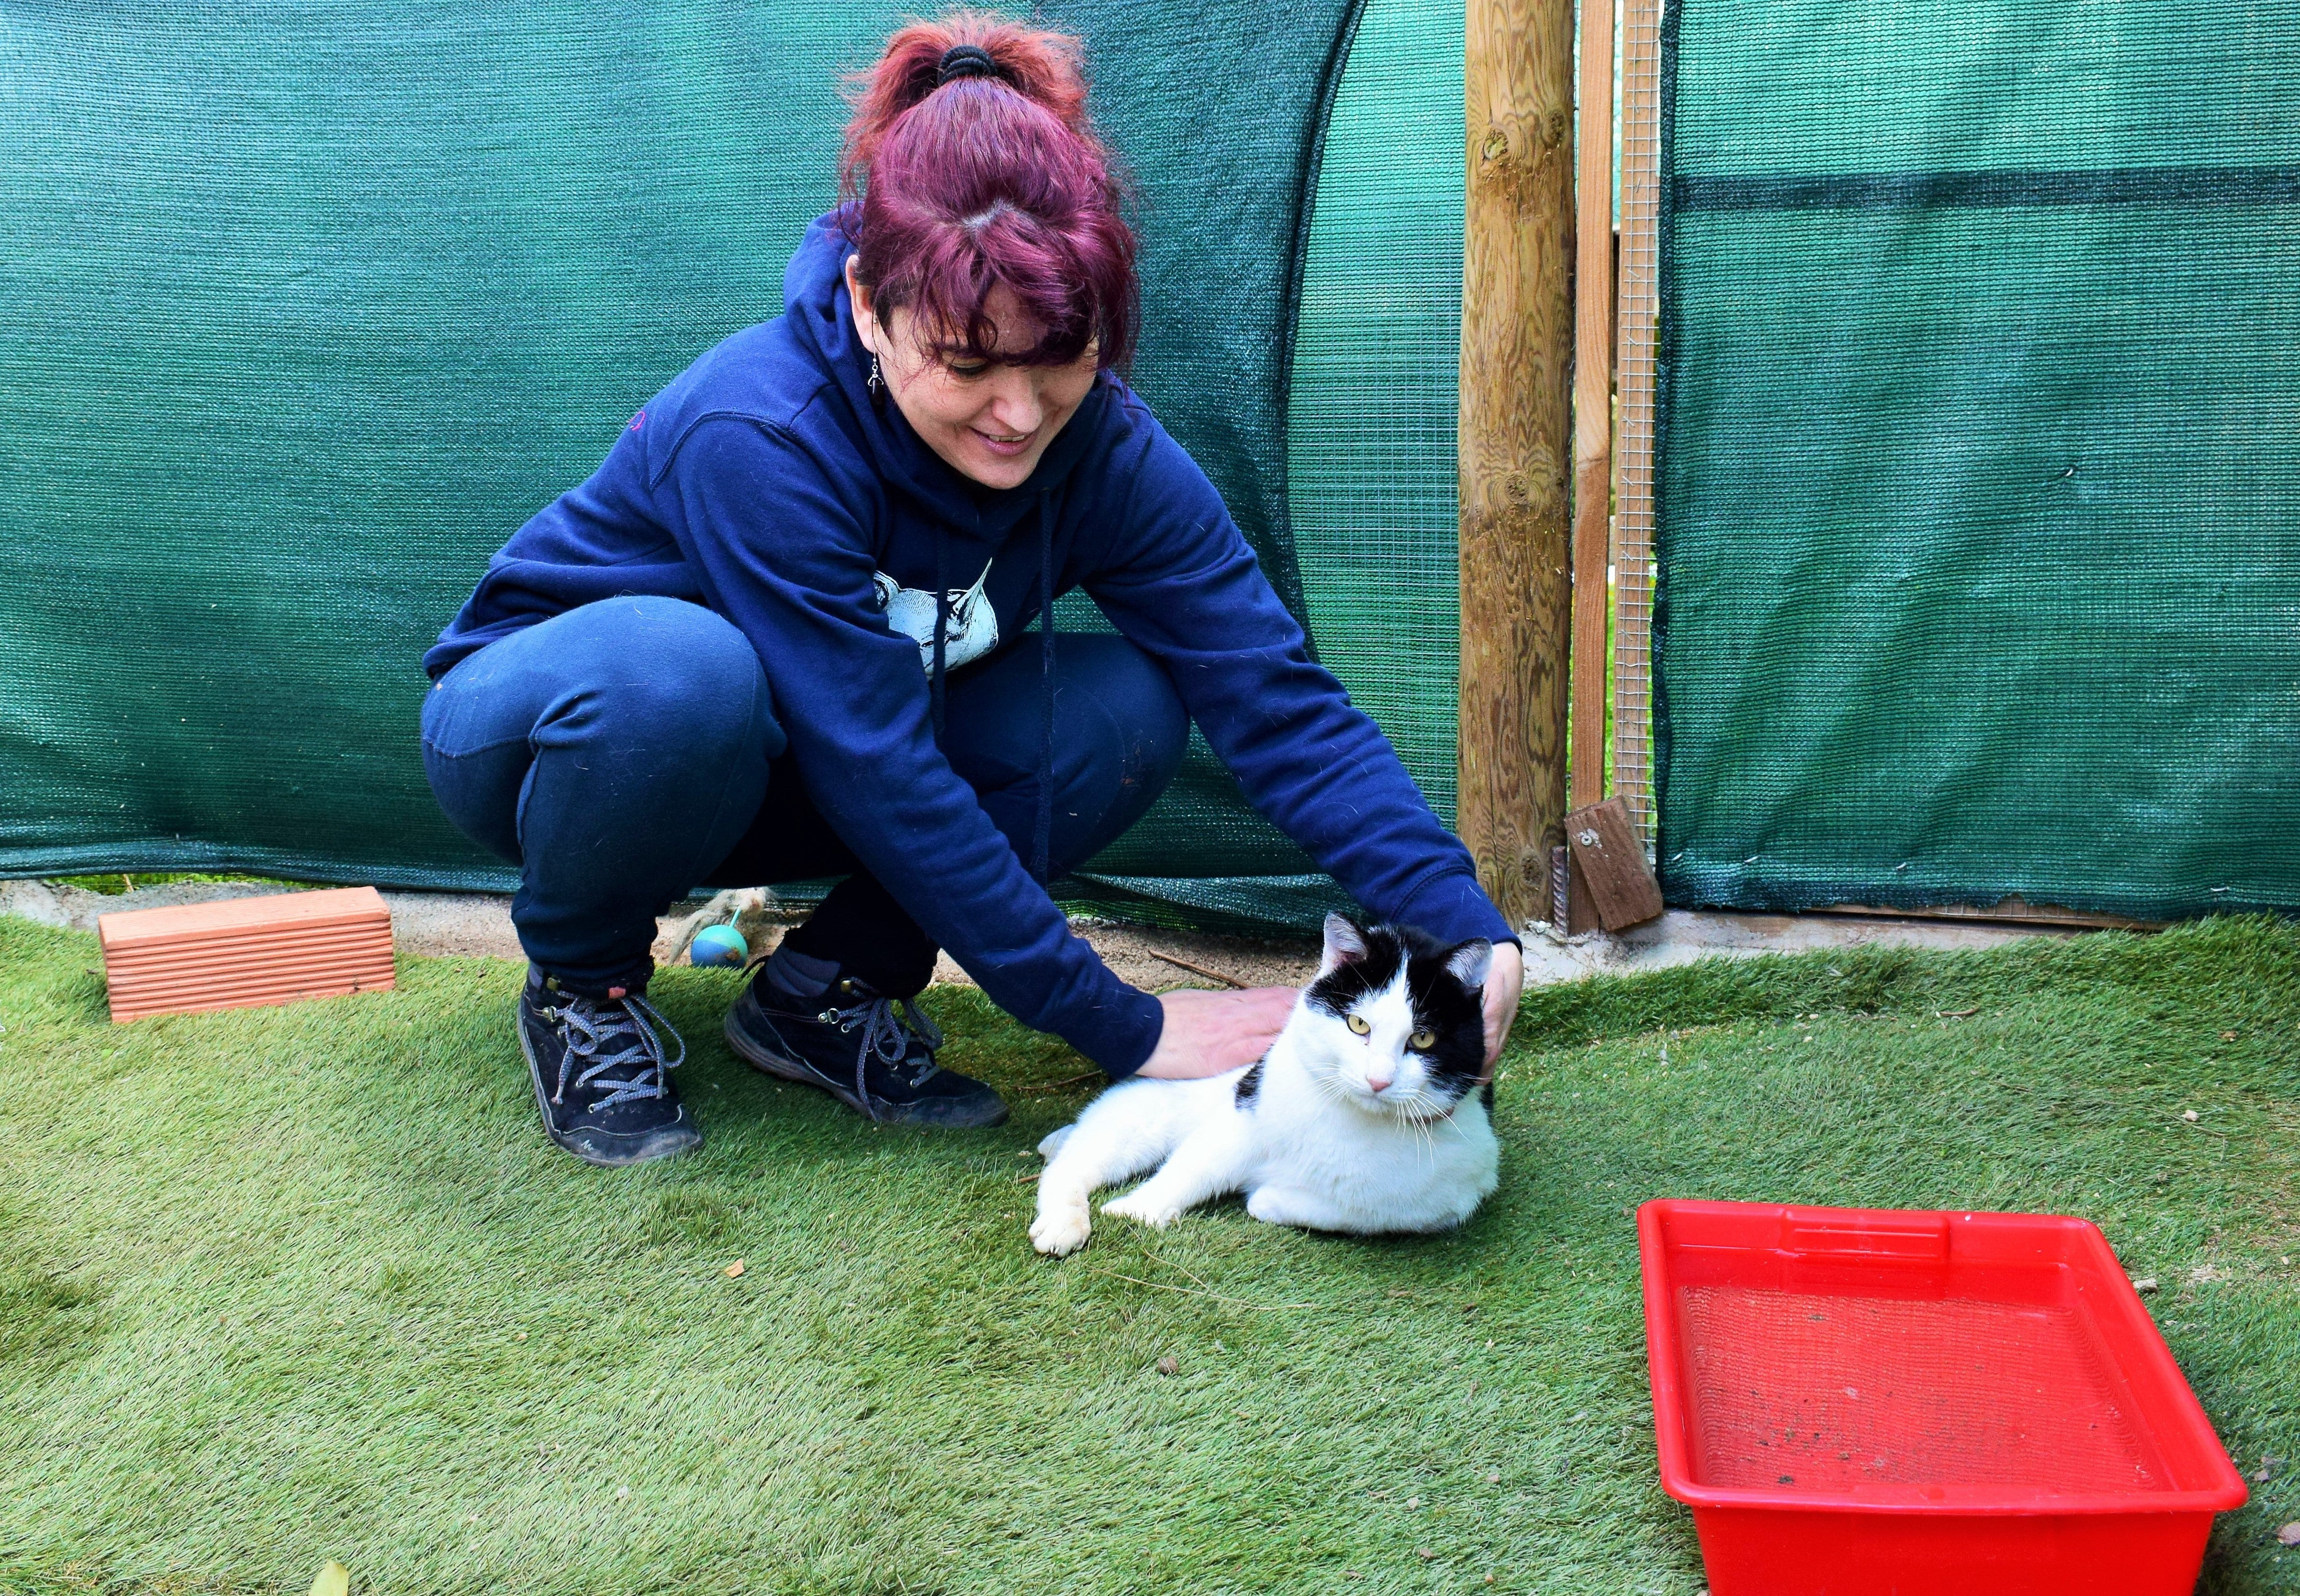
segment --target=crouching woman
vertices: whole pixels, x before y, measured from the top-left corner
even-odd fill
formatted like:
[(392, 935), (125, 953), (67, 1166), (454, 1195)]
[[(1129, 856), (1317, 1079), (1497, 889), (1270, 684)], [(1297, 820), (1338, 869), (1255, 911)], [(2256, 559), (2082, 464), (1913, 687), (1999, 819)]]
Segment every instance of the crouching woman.
[[(1089, 123), (1074, 40), (963, 13), (897, 32), (864, 86), (845, 141), (841, 207), (813, 223), (786, 271), (784, 314), (726, 338), (637, 411), (598, 470), (517, 532), (430, 653), (422, 744), (434, 794), (457, 827), (522, 870), (512, 914), (531, 967), (517, 1019), (546, 1135), (579, 1159), (622, 1165), (686, 1151), (701, 1139), (667, 1072), (684, 1051), (646, 998), (657, 913), (697, 886), (844, 877), (754, 975), (725, 1021), (732, 1048), (765, 1072), (816, 1086), (875, 1119), (949, 1126), (995, 1125), (1006, 1111), (993, 1090), (936, 1064), (937, 1032), (912, 1004), (942, 947), (1021, 1021), (1062, 1036), (1113, 1076), (1202, 1076), (1257, 1058), (1286, 1018), (1291, 993), (1146, 994), (1118, 979), (1071, 930), (1044, 884), (1102, 850), (1143, 814), (1176, 771), (1194, 719), (1253, 802), (1377, 916), (1500, 945), (1486, 995), (1489, 1050), (1497, 1051), (1519, 993), (1518, 951), (1460, 844), (1436, 819), (1381, 733), (1317, 664), (1209, 481), (1120, 377), (1137, 337), (1135, 249), (1107, 152)], [(1056, 635), (1050, 604), (1073, 588), (1088, 594), (1117, 634)]]

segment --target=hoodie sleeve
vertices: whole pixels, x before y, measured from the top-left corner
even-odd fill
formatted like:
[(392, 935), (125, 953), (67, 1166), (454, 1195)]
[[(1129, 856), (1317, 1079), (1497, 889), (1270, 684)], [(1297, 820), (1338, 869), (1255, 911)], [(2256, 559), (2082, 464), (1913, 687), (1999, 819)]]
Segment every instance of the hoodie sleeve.
[(658, 492), (682, 551), (699, 572), (706, 601), (743, 631), (759, 654), (812, 799), (838, 835), (904, 907), (1008, 1011), (1032, 1027), (1057, 1034), (1116, 1076), (1132, 1073), (1154, 1050), (1163, 1023), (1158, 1000), (1121, 982), (1070, 926), (943, 755), (931, 736), (928, 690), (915, 643), (889, 630), (873, 601), (871, 544), (854, 510), (840, 499), (829, 475), (796, 438), (746, 419), (704, 420), (682, 439)]
[(1469, 851), (1438, 819), (1380, 728), (1351, 702), (1338, 680), (1310, 658), (1303, 631), (1279, 599), (1209, 479), (1139, 404), (1129, 407), (1138, 429), (1114, 466), (1131, 478), (1114, 496), (1124, 507), (1104, 564), (1084, 585), (1119, 630), (1164, 664), (1194, 719), (1252, 802), (1378, 918), (1414, 925), (1446, 941), (1519, 939), (1479, 885)]

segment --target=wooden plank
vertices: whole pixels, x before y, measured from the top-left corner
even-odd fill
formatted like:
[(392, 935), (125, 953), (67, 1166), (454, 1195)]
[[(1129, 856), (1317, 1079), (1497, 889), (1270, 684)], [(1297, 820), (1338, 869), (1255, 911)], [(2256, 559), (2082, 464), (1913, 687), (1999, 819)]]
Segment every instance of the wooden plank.
[(1801, 911), (1812, 915), (1863, 919), (1951, 920), (2000, 926), (2026, 925), (2068, 929), (2117, 929), (2149, 931), (2162, 930), (2168, 923), (2073, 910), (2053, 904), (2031, 904), (2017, 895), (1987, 905), (1950, 904), (1919, 908), (1894, 908), (1846, 902), (1817, 907)]
[(1466, 196), (1459, 416), (1461, 665), (1458, 827), (1488, 892), (1513, 925), (1547, 917), (1547, 850), (1558, 840), (1565, 801), (1566, 662), (1571, 616), (1569, 515), (1571, 197), (1571, 71), (1573, 21), (1571, 0), (1469, 0), (1465, 22)]
[(1604, 797), (1610, 541), (1612, 488), (1612, 395), (1614, 277), (1613, 178), (1613, 16), (1612, 0), (1594, 0), (1583, 6), (1578, 122), (1577, 239), (1573, 402), (1575, 461), (1572, 545), (1570, 802), (1577, 807), (1596, 803)]
[(1605, 929), (1596, 901), (1592, 895), (1588, 872), (1576, 860), (1571, 848), (1560, 848), (1559, 852), (1565, 857), (1568, 880), (1567, 913), (1562, 927), (1571, 935)]
[(1612, 792), (1627, 800), (1640, 836), (1649, 844), (1655, 839), (1651, 733), (1652, 589), (1654, 527), (1653, 471), (1658, 324), (1659, 53), (1662, 0), (1622, 0), (1621, 30), (1621, 187), (1614, 462), (1613, 586)]
[(1625, 801), (1617, 796), (1595, 805), (1576, 809), (1566, 817), (1564, 829), (1575, 881), (1586, 890), (1590, 909), (1600, 927), (1612, 933), (1656, 918), (1664, 910), (1661, 892), (1638, 837)]

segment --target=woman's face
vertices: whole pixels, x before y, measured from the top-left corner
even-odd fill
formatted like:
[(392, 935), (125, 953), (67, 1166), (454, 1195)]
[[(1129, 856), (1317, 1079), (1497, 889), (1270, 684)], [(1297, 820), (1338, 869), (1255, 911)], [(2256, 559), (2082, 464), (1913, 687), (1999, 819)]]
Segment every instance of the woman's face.
[[(846, 274), (859, 335), (865, 347), (878, 356), (882, 378), (905, 420), (934, 453), (962, 475), (992, 488), (1012, 488), (1028, 481), (1046, 450), (1089, 394), (1096, 374), (1096, 351), (1091, 344), (1076, 362), (1062, 367), (1020, 366), (964, 359), (921, 345), (908, 309), (894, 309), (883, 320), (874, 314), (869, 292), (854, 280), (854, 258), (849, 257)], [(1011, 289), (995, 287), (985, 307), (996, 332), (992, 348), (1029, 349), (1042, 330), (1021, 310)]]

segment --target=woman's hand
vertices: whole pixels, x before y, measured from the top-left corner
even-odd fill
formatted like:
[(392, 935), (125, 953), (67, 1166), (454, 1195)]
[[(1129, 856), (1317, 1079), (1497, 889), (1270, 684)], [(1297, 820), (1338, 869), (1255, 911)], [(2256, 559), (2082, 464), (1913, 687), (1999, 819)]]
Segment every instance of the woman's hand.
[(1490, 1079), (1521, 1001), (1524, 972), (1521, 949), (1514, 943), (1496, 943), (1483, 992), (1483, 1010), (1487, 1052), (1482, 1079)]
[(1192, 1079), (1215, 1076), (1260, 1060), (1284, 1026), (1298, 994), (1295, 988), (1269, 987), (1234, 991), (1177, 990), (1159, 996), (1164, 1013), (1163, 1028), (1154, 1052), (1137, 1072), (1143, 1076), (1163, 1079)]

